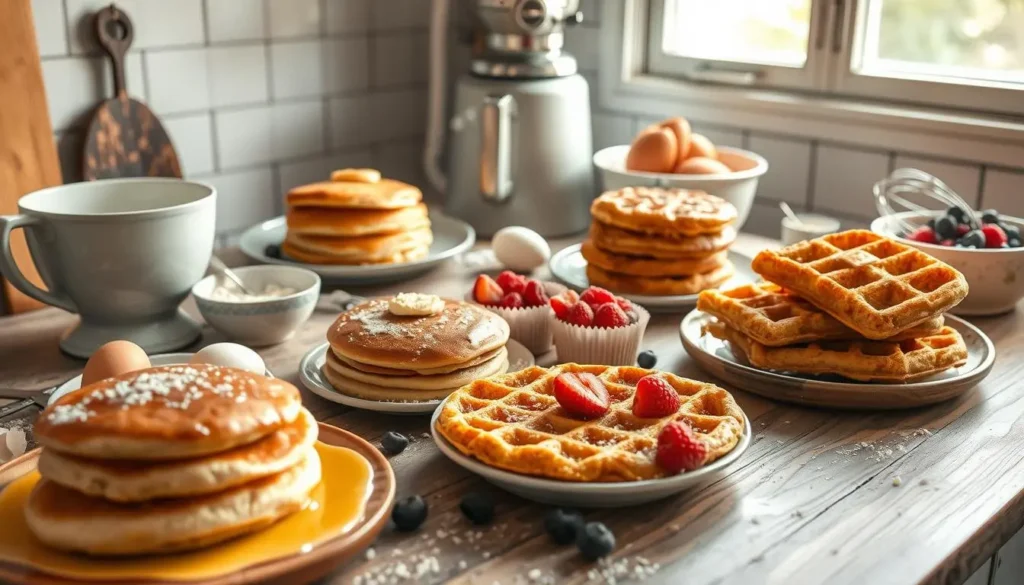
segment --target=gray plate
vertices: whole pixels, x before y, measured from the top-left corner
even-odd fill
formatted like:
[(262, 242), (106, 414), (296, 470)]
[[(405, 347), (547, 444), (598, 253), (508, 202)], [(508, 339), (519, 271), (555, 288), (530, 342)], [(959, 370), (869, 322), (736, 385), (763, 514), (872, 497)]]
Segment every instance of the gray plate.
[[(566, 285), (580, 291), (590, 286), (585, 272), (587, 264), (580, 251), (581, 245), (575, 244), (557, 252), (549, 261), (549, 268), (555, 278)], [(615, 293), (654, 312), (680, 312), (696, 305), (698, 295), (651, 296)], [(730, 288), (758, 281), (757, 275), (750, 269), (751, 259), (736, 252), (728, 251), (728, 257), (735, 267), (735, 273), (733, 277), (721, 285), (720, 288)]]
[(949, 314), (945, 315), (945, 324), (960, 332), (968, 349), (968, 360), (965, 365), (922, 380), (904, 384), (871, 383), (850, 381), (837, 376), (815, 376), (762, 370), (750, 366), (744, 359), (733, 354), (728, 343), (709, 335), (702, 335), (702, 326), (712, 317), (695, 309), (681, 321), (680, 334), (684, 348), (704, 369), (716, 377), (736, 387), (768, 398), (810, 406), (856, 409), (894, 409), (918, 407), (952, 399), (970, 390), (988, 375), (994, 363), (995, 349), (990, 339), (979, 329), (967, 322)]
[(334, 284), (359, 285), (377, 284), (405, 280), (432, 269), (444, 261), (470, 249), (475, 242), (475, 232), (469, 225), (462, 221), (438, 214), (431, 214), (433, 241), (426, 258), (406, 263), (356, 266), (317, 265), (267, 256), (264, 252), (268, 245), (281, 245), (287, 230), (284, 217), (271, 219), (250, 228), (244, 232), (240, 240), (240, 248), (249, 258), (264, 263), (297, 266), (309, 269), (320, 275), (323, 280)]

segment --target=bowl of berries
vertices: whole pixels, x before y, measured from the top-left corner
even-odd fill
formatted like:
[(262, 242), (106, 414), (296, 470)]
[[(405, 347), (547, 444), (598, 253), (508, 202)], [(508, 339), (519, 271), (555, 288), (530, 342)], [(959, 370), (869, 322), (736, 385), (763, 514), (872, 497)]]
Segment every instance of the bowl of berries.
[(525, 346), (534, 355), (542, 355), (551, 349), (552, 343), (550, 298), (567, 290), (565, 286), (557, 283), (540, 281), (505, 269), (495, 279), (485, 273), (477, 276), (473, 288), (466, 296), (466, 300), (481, 305), (500, 316), (510, 325), (510, 337)]
[(959, 206), (953, 206), (944, 211), (905, 211), (882, 216), (872, 222), (871, 230), (914, 247), (952, 266), (964, 274), (970, 288), (967, 298), (953, 310), (955, 314), (973, 316), (993, 315), (1011, 311), (1024, 296), (1024, 247), (1021, 236), (1024, 231), (1024, 219), (1002, 215), (996, 209), (977, 213)]

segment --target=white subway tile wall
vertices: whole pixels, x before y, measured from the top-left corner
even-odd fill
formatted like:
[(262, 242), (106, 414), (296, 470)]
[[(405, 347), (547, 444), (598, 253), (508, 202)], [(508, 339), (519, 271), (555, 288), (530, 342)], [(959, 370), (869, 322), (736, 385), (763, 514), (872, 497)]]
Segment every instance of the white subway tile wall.
[[(294, 185), (325, 179), (331, 170), (343, 166), (376, 166), (425, 188), (421, 164), (426, 105), (428, 0), (119, 0), (118, 6), (128, 14), (135, 27), (134, 42), (126, 63), (128, 94), (147, 102), (162, 119), (177, 149), (186, 177), (211, 183), (219, 189), (218, 230), (221, 244), (234, 241), (242, 229), (282, 212), (283, 192)], [(104, 99), (114, 96), (109, 60), (95, 41), (93, 13), (109, 4), (109, 0), (32, 0), (51, 118), (65, 182), (80, 180), (83, 135), (94, 108)]]

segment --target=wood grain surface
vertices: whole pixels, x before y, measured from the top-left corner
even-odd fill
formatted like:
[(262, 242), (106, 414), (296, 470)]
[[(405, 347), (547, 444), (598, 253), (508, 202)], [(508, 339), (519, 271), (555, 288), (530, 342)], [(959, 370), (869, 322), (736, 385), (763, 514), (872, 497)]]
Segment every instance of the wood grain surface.
[[(586, 512), (587, 519), (605, 522), (618, 538), (612, 569), (584, 562), (573, 546), (554, 546), (542, 528), (546, 508), (503, 493), (446, 460), (426, 436), (428, 417), (391, 416), (354, 410), (325, 401), (303, 389), (304, 402), (318, 418), (376, 442), (390, 429), (413, 437), (409, 448), (390, 459), (398, 480), (398, 497), (421, 493), (429, 503), (430, 515), (422, 530), (411, 534), (387, 531), (376, 542), (373, 554), (350, 562), (324, 583), (341, 585), (394, 574), (399, 562), (414, 574), (418, 564), (427, 567), (422, 578), (395, 582), (481, 584), (606, 582), (596, 571), (629, 570), (655, 563), (661, 566), (646, 582), (697, 585), (742, 584), (960, 584), (1024, 523), (1024, 393), (1020, 382), (1024, 376), (1024, 355), (1024, 308), (996, 318), (971, 319), (994, 340), (998, 354), (992, 374), (973, 391), (937, 406), (899, 412), (847, 412), (798, 407), (767, 400), (729, 386), (753, 424), (753, 444), (731, 470), (688, 493), (646, 506)], [(82, 367), (82, 362), (61, 355), (57, 347), (58, 336), (72, 319), (56, 309), (0, 319), (0, 386), (22, 389), (44, 388), (66, 379)], [(658, 367), (695, 379), (714, 380), (684, 353), (677, 333), (682, 314), (654, 316), (642, 346), (658, 353)], [(298, 384), (297, 367), (302, 354), (321, 341), (335, 314), (318, 311), (292, 341), (260, 351), (275, 374)], [(460, 298), (471, 285), (475, 271), (451, 261), (437, 271), (400, 285), (350, 291), (359, 294), (421, 291)], [(460, 498), (471, 490), (492, 492), (499, 503), (496, 521), (490, 526), (472, 526), (458, 509)], [(733, 248), (750, 256), (770, 242), (744, 235)], [(208, 328), (199, 346), (223, 339)], [(239, 256), (224, 251), (222, 257), (239, 261)]]

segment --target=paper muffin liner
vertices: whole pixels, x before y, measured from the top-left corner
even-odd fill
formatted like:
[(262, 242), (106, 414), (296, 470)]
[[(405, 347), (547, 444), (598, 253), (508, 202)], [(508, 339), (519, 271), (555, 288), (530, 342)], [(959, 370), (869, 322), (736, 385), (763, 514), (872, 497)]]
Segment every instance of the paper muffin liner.
[(635, 303), (633, 305), (638, 317), (637, 322), (627, 326), (615, 328), (584, 327), (564, 322), (555, 317), (553, 311), (550, 316), (553, 337), (559, 363), (571, 363), (617, 366), (627, 366), (635, 364), (640, 343), (650, 319), (650, 312)]
[[(510, 338), (520, 343), (536, 356), (548, 352), (553, 346), (552, 330), (553, 312), (549, 305), (537, 307), (511, 308), (483, 305), (476, 303), (471, 291), (464, 296), (467, 301), (477, 304), (485, 309), (498, 315), (508, 323), (510, 330)], [(549, 282), (544, 282), (544, 287), (549, 296), (553, 296), (567, 290), (564, 286)]]

